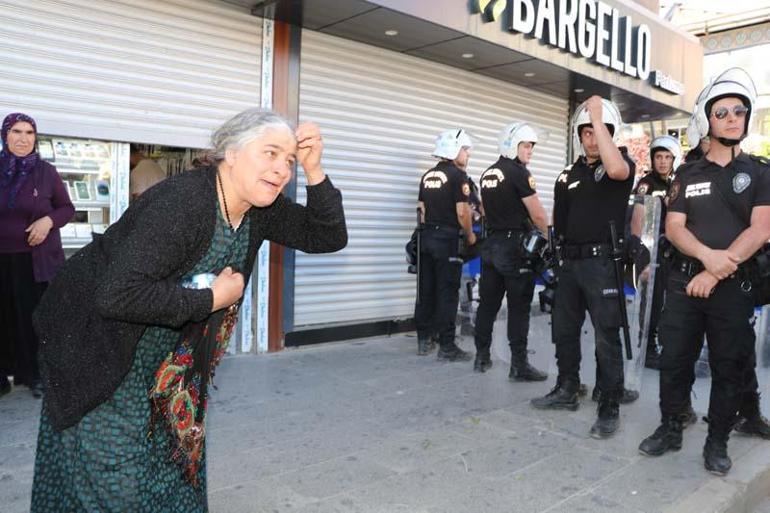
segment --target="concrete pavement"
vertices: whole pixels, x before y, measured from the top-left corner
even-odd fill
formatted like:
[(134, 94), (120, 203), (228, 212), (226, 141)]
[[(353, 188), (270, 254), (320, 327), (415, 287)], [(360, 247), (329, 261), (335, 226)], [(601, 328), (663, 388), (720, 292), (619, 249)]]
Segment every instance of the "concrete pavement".
[[(733, 471), (726, 478), (717, 478), (703, 470), (701, 452), (707, 426), (701, 421), (686, 431), (683, 450), (655, 459), (637, 453), (638, 443), (658, 426), (657, 371), (644, 370), (640, 401), (621, 408), (622, 427), (614, 438), (600, 442), (589, 437), (588, 430), (595, 418), (595, 405), (587, 397), (577, 412), (542, 412), (529, 407), (529, 399), (547, 392), (553, 384), (555, 368), (545, 315), (533, 318), (532, 363), (549, 371), (549, 381), (537, 384), (509, 383), (507, 365), (498, 359), (488, 374), (474, 374), (471, 363), (441, 363), (433, 355), (418, 358), (413, 334), (330, 344), (263, 356), (229, 356), (217, 372), (208, 425), (209, 500), (211, 512), (317, 513), (588, 512), (640, 513), (647, 512), (767, 511), (770, 458), (770, 442), (733, 435), (728, 448), (734, 463)], [(28, 510), (39, 403), (23, 388), (0, 400), (0, 510), (11, 513)], [(592, 385), (594, 373), (591, 332), (586, 330), (582, 378)], [(698, 379), (693, 404), (700, 415), (707, 410), (709, 379)], [(760, 383), (767, 393), (769, 369), (759, 368)], [(770, 412), (768, 393), (763, 394), (763, 411)], [(471, 349), (473, 340), (464, 337), (460, 344)]]

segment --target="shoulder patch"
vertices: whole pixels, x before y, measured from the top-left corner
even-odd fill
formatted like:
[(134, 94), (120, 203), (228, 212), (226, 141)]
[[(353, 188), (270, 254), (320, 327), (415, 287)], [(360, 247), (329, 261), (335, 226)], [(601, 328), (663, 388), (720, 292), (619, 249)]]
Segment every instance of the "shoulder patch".
[(749, 153), (749, 157), (753, 160), (763, 165), (763, 166), (770, 167), (770, 160), (766, 157), (758, 155), (750, 154)]
[(536, 190), (536, 183), (535, 179), (531, 174), (528, 178), (528, 183), (530, 188), (534, 190)]
[(637, 190), (637, 194), (642, 195), (646, 195), (649, 189), (649, 185), (645, 182), (642, 182), (638, 185)]
[(671, 202), (675, 201), (679, 193), (680, 189), (680, 183), (677, 181), (672, 184), (670, 189), (669, 192), (668, 201)]
[(568, 177), (569, 173), (567, 170), (565, 170), (558, 176), (557, 181), (560, 182), (565, 183), (568, 181)]
[(462, 191), (465, 196), (469, 196), (471, 191), (470, 188), (469, 184), (466, 182), (465, 181), (462, 185)]

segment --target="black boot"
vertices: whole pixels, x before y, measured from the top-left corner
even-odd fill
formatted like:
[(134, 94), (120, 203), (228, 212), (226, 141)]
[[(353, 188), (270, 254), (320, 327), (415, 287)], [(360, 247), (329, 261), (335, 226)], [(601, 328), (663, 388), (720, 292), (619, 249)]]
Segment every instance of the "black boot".
[(418, 337), (418, 346), (417, 355), (422, 356), (426, 356), (429, 352), (429, 343), (430, 345), (429, 339), (419, 339)]
[(614, 435), (619, 425), (619, 406), (618, 401), (608, 398), (599, 403), (598, 410), (598, 417), (596, 421), (590, 429), (590, 437), (597, 439), (605, 439)]
[(3, 375), (1, 376), (0, 377), (0, 397), (7, 394), (11, 392), (12, 388), (12, 386), (10, 382), (7, 377), (8, 376)]
[(547, 394), (543, 397), (532, 399), (530, 402), (533, 407), (537, 409), (565, 410), (576, 411), (579, 406), (578, 395), (579, 383), (576, 381), (564, 380), (563, 385), (561, 380), (557, 380), (556, 386)]
[(744, 435), (755, 436), (765, 439), (770, 439), (770, 425), (767, 419), (763, 417), (760, 411), (760, 394), (754, 392), (745, 402), (739, 412), (739, 417), (734, 428), (736, 432), (740, 433)]
[(472, 354), (462, 350), (453, 341), (446, 343), (442, 343), (437, 353), (437, 359), (451, 361), (469, 361), (473, 358)]
[(43, 397), (43, 385), (41, 380), (39, 379), (38, 379), (33, 381), (33, 383), (30, 387), (32, 394), (34, 398), (39, 399)]
[(489, 354), (485, 354), (477, 353), (474, 363), (474, 371), (477, 372), (483, 373), (487, 370), (492, 367), (492, 362), (491, 358)]
[(677, 418), (681, 424), (683, 429), (689, 427), (697, 422), (697, 415), (693, 408), (691, 404), (688, 404), (684, 412), (677, 415)]
[(509, 374), (509, 381), (526, 382), (535, 382), (544, 381), (548, 378), (547, 373), (541, 371), (529, 364), (526, 354), (522, 356), (513, 356), (512, 359)]
[[(637, 400), (639, 396), (639, 391), (630, 390), (623, 388), (621, 397), (618, 402), (621, 404), (629, 404)], [(592, 392), (592, 396), (591, 397), (594, 402), (601, 402), (602, 394), (601, 389), (597, 386), (595, 386)]]
[(710, 472), (716, 475), (723, 476), (727, 474), (731, 467), (732, 463), (727, 453), (727, 436), (716, 436), (710, 433), (706, 440), (703, 451), (704, 463), (705, 468)]
[(682, 445), (682, 424), (678, 416), (672, 416), (670, 417), (664, 417), (661, 424), (652, 435), (644, 439), (639, 446), (639, 452), (648, 456), (659, 456), (668, 451), (677, 451), (681, 449)]

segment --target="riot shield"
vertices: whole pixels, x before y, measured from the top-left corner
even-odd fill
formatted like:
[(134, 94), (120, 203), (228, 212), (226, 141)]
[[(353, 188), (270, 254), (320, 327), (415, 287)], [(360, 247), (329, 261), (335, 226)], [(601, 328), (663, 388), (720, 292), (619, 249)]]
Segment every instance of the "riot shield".
[[(663, 308), (661, 297), (655, 298), (656, 279), (661, 263), (659, 256), (661, 236), (661, 198), (647, 195), (637, 195), (632, 197), (627, 218), (629, 222), (626, 232), (626, 244), (627, 254), (625, 280), (625, 291), (629, 331), (633, 353), (631, 360), (625, 360), (625, 388), (640, 391), (641, 381), (650, 334), (650, 322), (653, 310)], [(658, 278), (658, 287), (665, 286)]]

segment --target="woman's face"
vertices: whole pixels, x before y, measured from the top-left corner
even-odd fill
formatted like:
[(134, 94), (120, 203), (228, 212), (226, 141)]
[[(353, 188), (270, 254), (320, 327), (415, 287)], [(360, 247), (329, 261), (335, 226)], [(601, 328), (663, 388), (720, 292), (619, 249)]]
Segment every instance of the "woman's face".
[(24, 157), (32, 153), (35, 145), (35, 131), (31, 124), (23, 121), (19, 121), (12, 126), (8, 132), (7, 137), (7, 146), (9, 151), (17, 157)]
[(228, 150), (225, 160), (230, 167), (230, 176), (235, 186), (235, 190), (241, 200), (257, 207), (262, 207), (271, 205), (291, 178), (294, 164), (296, 160), (296, 141), (294, 135), (287, 130), (278, 128), (270, 128), (260, 137), (253, 140), (238, 150)]

